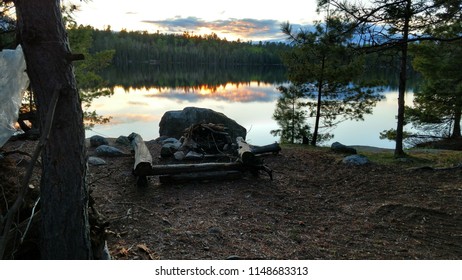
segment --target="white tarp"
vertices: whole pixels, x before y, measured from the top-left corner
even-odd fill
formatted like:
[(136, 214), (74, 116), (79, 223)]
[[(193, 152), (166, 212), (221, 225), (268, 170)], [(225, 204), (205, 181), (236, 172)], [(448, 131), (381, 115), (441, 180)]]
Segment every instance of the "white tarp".
[(14, 126), (17, 120), (23, 94), (27, 88), (29, 83), (28, 77), (25, 71), (26, 69), (26, 64), (21, 46), (19, 44), (18, 47), (14, 50), (7, 49), (0, 52), (0, 148), (4, 145), (16, 130)]

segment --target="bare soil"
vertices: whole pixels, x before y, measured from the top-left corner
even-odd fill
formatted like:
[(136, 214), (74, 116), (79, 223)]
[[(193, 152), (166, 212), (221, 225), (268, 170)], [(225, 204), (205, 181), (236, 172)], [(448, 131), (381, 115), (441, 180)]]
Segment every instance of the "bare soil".
[[(132, 174), (134, 156), (104, 158), (108, 164), (101, 166), (89, 166), (88, 179), (97, 208), (109, 222), (107, 243), (113, 259), (362, 259), (462, 259), (462, 169), (410, 169), (407, 163), (388, 165), (373, 163), (363, 166), (352, 166), (341, 163), (342, 155), (334, 154), (328, 149), (316, 149), (292, 146), (283, 148), (279, 154), (263, 156), (264, 164), (274, 171), (272, 181), (265, 172), (256, 177), (248, 172), (243, 178), (229, 181), (217, 180), (171, 184), (161, 184), (156, 176), (149, 177), (148, 188), (136, 187), (136, 179)], [(17, 183), (17, 173), (25, 167), (11, 165), (6, 169), (2, 167), (0, 177), (3, 191)], [(162, 160), (158, 158), (160, 147), (154, 140), (147, 143), (156, 164), (171, 163), (171, 160)], [(31, 184), (39, 185), (36, 176)], [(93, 154), (93, 148), (88, 149), (89, 156)], [(14, 163), (20, 155), (15, 155)]]

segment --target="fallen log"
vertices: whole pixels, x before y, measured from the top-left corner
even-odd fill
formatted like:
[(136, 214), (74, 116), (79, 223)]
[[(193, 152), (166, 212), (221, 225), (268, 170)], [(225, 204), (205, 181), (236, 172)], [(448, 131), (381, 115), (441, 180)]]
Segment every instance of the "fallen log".
[(247, 143), (245, 141), (242, 137), (237, 137), (236, 139), (238, 146), (238, 151), (239, 161), (243, 163), (245, 165), (255, 165), (260, 164), (260, 162), (252, 151), (251, 146)]
[(128, 137), (135, 152), (135, 163), (133, 169), (133, 173), (137, 178), (137, 185), (145, 187), (148, 183), (147, 176), (152, 176), (159, 175), (162, 177), (161, 182), (175, 182), (195, 180), (227, 179), (242, 175), (242, 171), (249, 171), (256, 175), (260, 169), (267, 172), (272, 180), (272, 170), (263, 165), (260, 159), (255, 155), (254, 150), (258, 153), (277, 152), (281, 149), (277, 143), (261, 147), (252, 146), (245, 142), (242, 137), (237, 137), (238, 149), (238, 158), (235, 162), (221, 163), (174, 164), (158, 165), (152, 165), (152, 157), (141, 136), (135, 133), (133, 133)]
[(133, 148), (135, 152), (135, 161), (133, 169), (133, 173), (137, 178), (137, 185), (140, 187), (147, 187), (147, 179), (145, 173), (151, 169), (152, 165), (152, 157), (145, 143), (140, 135), (136, 133), (131, 133), (128, 137)]
[(270, 153), (277, 154), (281, 149), (280, 145), (276, 142), (275, 143), (263, 146), (256, 146), (250, 145), (251, 151), (253, 153), (256, 155), (261, 154)]
[(242, 163), (238, 162), (233, 162), (231, 163), (212, 163), (190, 164), (174, 164), (158, 165), (154, 165), (148, 170), (143, 170), (139, 175), (147, 176), (158, 175), (178, 174), (183, 173), (205, 172), (210, 171), (221, 171), (236, 170), (240, 171), (245, 168)]
[(147, 147), (142, 138), (139, 134), (133, 133), (132, 133), (127, 137), (130, 141), (131, 145), (134, 149), (135, 153), (135, 161), (133, 170), (135, 175), (141, 175), (147, 171), (151, 169), (152, 163), (152, 157)]

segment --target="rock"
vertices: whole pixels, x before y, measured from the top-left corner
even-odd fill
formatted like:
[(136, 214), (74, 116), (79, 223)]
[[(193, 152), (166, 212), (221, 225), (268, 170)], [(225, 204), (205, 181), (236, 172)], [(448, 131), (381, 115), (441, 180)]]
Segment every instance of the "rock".
[(401, 163), (412, 163), (415, 161), (411, 158), (405, 157), (400, 157), (395, 160)]
[(185, 159), (188, 160), (200, 160), (204, 158), (204, 155), (200, 153), (194, 151), (190, 151), (186, 154)]
[(126, 136), (119, 136), (116, 140), (115, 142), (121, 145), (126, 146), (130, 146), (130, 141), (128, 137)]
[(90, 137), (90, 143), (91, 147), (97, 147), (103, 145), (107, 145), (109, 144), (107, 139), (103, 137), (98, 135), (95, 135)]
[(333, 142), (331, 146), (331, 150), (336, 153), (353, 154), (357, 154), (357, 152), (355, 148), (349, 147), (338, 142)]
[(208, 233), (211, 234), (216, 235), (220, 235), (222, 234), (222, 230), (221, 232), (220, 228), (216, 227), (212, 227), (208, 229)]
[(114, 156), (112, 157), (121, 156), (125, 156), (126, 154), (120, 150), (114, 147), (106, 145), (99, 145), (95, 150), (96, 154), (99, 156)]
[(178, 139), (170, 137), (171, 138), (167, 138), (161, 141), (162, 144), (166, 144), (170, 143), (175, 144), (180, 143), (180, 141)]
[(106, 161), (98, 157), (95, 157), (91, 156), (88, 158), (88, 162), (89, 164), (94, 166), (105, 165), (107, 164)]
[(185, 155), (183, 151), (178, 151), (174, 153), (174, 157), (176, 160), (180, 160), (180, 161), (184, 159), (185, 157)]
[(233, 120), (229, 118), (222, 113), (217, 112), (210, 109), (193, 107), (187, 107), (182, 110), (172, 111), (168, 111), (163, 115), (159, 124), (159, 134), (177, 138), (179, 139), (184, 134), (184, 130), (192, 125), (202, 123), (206, 123), (223, 124), (227, 129), (229, 135), (234, 142), (239, 135), (245, 139), (246, 135), (246, 129)]
[(101, 259), (102, 260), (110, 260), (112, 259), (107, 245), (107, 241), (105, 241), (105, 243), (102, 254)]
[(225, 259), (228, 260), (241, 260), (242, 258), (240, 256), (236, 255), (233, 255), (229, 256)]
[(161, 148), (161, 157), (169, 157), (173, 155), (181, 147), (181, 143), (179, 142), (175, 143), (170, 143), (164, 144)]
[(160, 136), (154, 140), (156, 144), (157, 143), (158, 144), (162, 144), (163, 141), (169, 138), (168, 136)]
[(345, 164), (354, 165), (364, 165), (370, 163), (370, 162), (367, 157), (366, 157), (362, 155), (351, 155), (346, 157), (341, 161)]

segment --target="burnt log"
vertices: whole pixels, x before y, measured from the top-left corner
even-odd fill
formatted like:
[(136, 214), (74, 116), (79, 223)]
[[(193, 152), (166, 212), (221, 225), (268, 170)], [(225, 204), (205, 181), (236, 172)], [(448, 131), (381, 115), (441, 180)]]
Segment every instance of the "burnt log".
[(145, 143), (140, 135), (135, 133), (133, 133), (128, 136), (130, 143), (134, 150), (135, 154), (135, 161), (133, 170), (135, 175), (143, 175), (145, 172), (150, 170), (152, 165), (152, 157)]
[[(147, 186), (147, 176), (151, 176), (160, 175), (160, 179), (161, 183), (181, 182), (195, 180), (228, 179), (232, 179), (242, 176), (242, 171), (249, 171), (256, 175), (261, 170), (267, 172), (272, 180), (272, 171), (267, 167), (262, 164), (261, 160), (257, 157), (253, 151), (254, 147), (245, 142), (241, 136), (236, 139), (238, 146), (238, 157), (236, 161), (224, 163), (206, 163), (184, 164), (176, 164), (152, 165), (152, 157), (142, 139), (138, 134), (132, 133), (129, 138), (135, 151), (135, 162), (133, 170), (133, 174), (137, 177), (137, 182), (138, 186)], [(261, 147), (257, 147), (257, 152), (262, 153), (280, 151), (280, 146), (276, 144)]]
[(260, 164), (261, 162), (260, 161), (252, 151), (252, 149), (250, 145), (241, 137), (237, 137), (236, 139), (238, 146), (238, 156), (240, 157), (237, 159), (245, 165), (251, 165), (251, 166)]
[(143, 172), (138, 174), (139, 175), (149, 176), (156, 175), (180, 174), (183, 173), (206, 172), (211, 171), (220, 171), (239, 170), (243, 170), (244, 166), (239, 162), (234, 162), (230, 163), (212, 163), (190, 164), (178, 164), (156, 165), (152, 166), (150, 170), (143, 170)]
[(276, 154), (280, 152), (281, 150), (281, 149), (280, 145), (276, 142), (275, 143), (263, 146), (255, 146), (251, 145), (251, 152), (255, 154), (255, 155), (260, 154), (271, 153)]
[(147, 187), (147, 182), (146, 173), (150, 172), (152, 165), (152, 157), (145, 143), (140, 135), (135, 133), (131, 133), (128, 137), (130, 143), (134, 150), (135, 154), (135, 161), (133, 169), (133, 173), (137, 178), (137, 185), (140, 187)]

